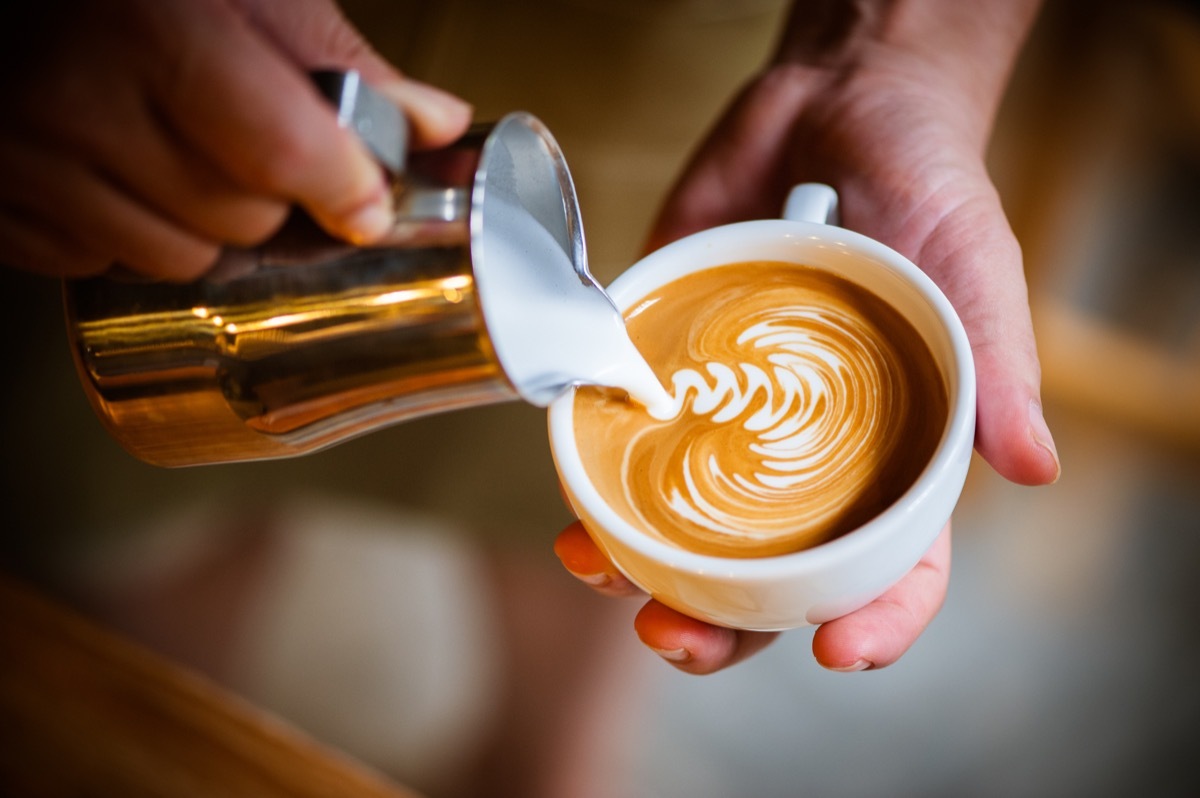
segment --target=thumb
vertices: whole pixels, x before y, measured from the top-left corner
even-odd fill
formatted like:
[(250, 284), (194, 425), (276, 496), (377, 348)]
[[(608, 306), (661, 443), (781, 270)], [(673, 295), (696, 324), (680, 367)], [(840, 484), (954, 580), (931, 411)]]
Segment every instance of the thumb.
[(432, 86), (406, 77), (377, 53), (358, 31), (352, 26), (332, 0), (293, 0), (287, 3), (249, 3), (246, 12), (259, 30), (305, 69), (324, 68), (352, 69), (358, 71), (366, 81), (405, 110), (413, 135), (413, 145), (418, 148), (437, 147), (450, 143), (465, 131), (471, 119), (472, 107), (456, 96)]
[(977, 418), (976, 447), (982, 457), (1004, 477), (1019, 484), (1034, 485), (1051, 483), (1059, 477), (1060, 465), (1052, 436), (1043, 417), (1040, 396), (1041, 371), (1037, 353), (1020, 248), (1006, 220), (995, 190), (981, 183), (964, 192), (965, 198), (944, 214), (934, 214), (938, 221), (915, 249), (915, 261), (941, 286), (963, 320), (975, 359), (977, 390)]

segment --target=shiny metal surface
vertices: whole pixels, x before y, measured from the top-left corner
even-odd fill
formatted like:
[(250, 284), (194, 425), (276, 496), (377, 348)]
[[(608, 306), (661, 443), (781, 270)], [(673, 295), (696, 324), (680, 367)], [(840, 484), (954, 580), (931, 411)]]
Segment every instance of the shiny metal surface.
[[(409, 157), (403, 179), (395, 182), (399, 220), (388, 237), (378, 245), (360, 249), (332, 239), (298, 211), (274, 239), (253, 250), (229, 249), (206, 278), (188, 285), (156, 284), (102, 277), (65, 283), (68, 326), (76, 362), (91, 404), (114, 437), (133, 455), (157, 465), (174, 466), (282, 457), (306, 453), (414, 416), (517, 398), (493, 352), (480, 309), (472, 263), (472, 186), (486, 171), (479, 160), (494, 127), (477, 127), (451, 148)], [(583, 246), (572, 185), (554, 176), (562, 155), (542, 142), (528, 157), (544, 161), (532, 174), (553, 181), (538, 196), (556, 198), (567, 211), (566, 245)], [(540, 125), (526, 115), (513, 115), (499, 124), (526, 137)]]
[(354, 71), (321, 70), (312, 72), (311, 76), (318, 89), (336, 107), (339, 122), (342, 126), (354, 131), (375, 157), (392, 175), (403, 172), (408, 146), (408, 128), (406, 119), (398, 107), (373, 89)]

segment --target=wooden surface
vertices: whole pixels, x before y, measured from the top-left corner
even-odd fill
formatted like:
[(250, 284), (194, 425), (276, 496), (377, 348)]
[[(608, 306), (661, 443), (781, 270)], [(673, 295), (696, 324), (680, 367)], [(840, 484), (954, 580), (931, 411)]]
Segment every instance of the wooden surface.
[(414, 798), (416, 794), (394, 785), (366, 767), (311, 740), (293, 728), (204, 679), (157, 656), (58, 606), (25, 586), (0, 575), (0, 794), (38, 796), (256, 796), (328, 796)]

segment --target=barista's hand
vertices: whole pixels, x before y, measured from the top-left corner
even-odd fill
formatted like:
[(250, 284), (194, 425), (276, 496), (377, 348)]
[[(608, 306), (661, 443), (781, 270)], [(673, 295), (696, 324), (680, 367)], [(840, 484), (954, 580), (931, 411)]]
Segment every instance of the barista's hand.
[[(652, 248), (704, 228), (735, 221), (777, 217), (791, 185), (812, 181), (828, 183), (839, 191), (842, 224), (892, 246), (928, 272), (952, 301), (966, 325), (976, 361), (978, 390), (976, 450), (1004, 477), (1022, 484), (1046, 484), (1058, 478), (1059, 462), (1041, 411), (1039, 369), (1020, 251), (984, 165), (983, 155), (996, 107), (1012, 61), (1036, 10), (1037, 0), (996, 0), (967, 4), (952, 0), (872, 0), (856, 3), (832, 1), (817, 4), (799, 3), (775, 63), (737, 97), (674, 187), (651, 237)], [(819, 662), (842, 670), (861, 660), (874, 668), (890, 663), (911, 645), (941, 605), (947, 590), (950, 548), (948, 527), (921, 565), (876, 604), (818, 629), (813, 645)], [(762, 646), (765, 638), (712, 628), (651, 603), (639, 619), (638, 632), (652, 648), (689, 651), (684, 670), (706, 673), (734, 662)], [(613, 593), (628, 586), (574, 527), (558, 543), (569, 570)]]
[(391, 222), (390, 198), (379, 167), (350, 133), (338, 127), (334, 112), (310, 84), (305, 72), (317, 68), (353, 68), (407, 110), (418, 147), (443, 144), (464, 132), (471, 109), (457, 98), (403, 77), (370, 49), (330, 0), (290, 0), (286, 2), (191, 0), (43, 0), (37, 3), (5, 4), (0, 20), (0, 262), (58, 276), (100, 273), (116, 262), (155, 278), (186, 280), (210, 267), (222, 244), (250, 245), (266, 239), (282, 222), (291, 203), (300, 205), (333, 234), (362, 243), (379, 237)]
[[(813, 650), (819, 664), (833, 671), (855, 671), (885, 667), (900, 658), (940, 609), (947, 589), (950, 564), (950, 528), (948, 524), (914, 570), (878, 599), (864, 608), (818, 627), (813, 640)], [(709, 674), (740, 662), (765, 647), (777, 637), (778, 633), (748, 632), (711, 625), (688, 617), (653, 600), (645, 604), (635, 619), (635, 629), (642, 642), (678, 669), (693, 674)], [(601, 552), (578, 521), (559, 534), (554, 550), (568, 571), (600, 593), (614, 597), (636, 597), (645, 595), (622, 575)]]

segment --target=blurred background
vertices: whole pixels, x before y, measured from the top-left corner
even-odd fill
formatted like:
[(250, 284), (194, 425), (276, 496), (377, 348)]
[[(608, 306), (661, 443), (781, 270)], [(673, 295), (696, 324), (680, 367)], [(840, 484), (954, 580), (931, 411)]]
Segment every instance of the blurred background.
[[(1, 403), (5, 567), (138, 642), (208, 676), (342, 751), (431, 796), (929, 796), (1200, 795), (1200, 687), (1185, 666), (1200, 657), (1200, 607), (1193, 574), (1200, 564), (1200, 13), (1197, 3), (1050, 1), (1016, 72), (989, 157), (1025, 255), (1045, 377), (1044, 403), (1064, 466), (1060, 483), (1040, 490), (1010, 486), (977, 461), (955, 519), (955, 570), (946, 607), (907, 657), (887, 670), (853, 675), (826, 673), (811, 659), (811, 631), (791, 632), (761, 655), (722, 674), (699, 678), (679, 674), (638, 645), (630, 624), (637, 605), (595, 597), (561, 570), (550, 548), (555, 533), (570, 520), (558, 496), (541, 410), (513, 404), (426, 418), (299, 460), (164, 472), (134, 461), (108, 438), (86, 404), (67, 350), (57, 284), (7, 270), (0, 273), (0, 333), (10, 356)], [(698, 137), (771, 50), (785, 10), (783, 1), (486, 0), (352, 0), (344, 8), (377, 47), (412, 74), (467, 97), (483, 120), (520, 108), (541, 116), (562, 144), (579, 190), (594, 272), (606, 284), (635, 260), (659, 201)]]

